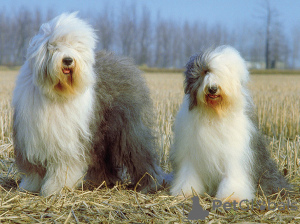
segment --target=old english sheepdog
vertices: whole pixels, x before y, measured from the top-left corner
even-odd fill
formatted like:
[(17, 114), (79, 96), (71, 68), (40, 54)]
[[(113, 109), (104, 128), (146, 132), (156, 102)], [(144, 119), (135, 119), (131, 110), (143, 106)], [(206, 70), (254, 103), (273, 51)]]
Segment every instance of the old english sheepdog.
[[(22, 67), (17, 80), (13, 98), (14, 116), (13, 132), (16, 163), (22, 175), (20, 189), (32, 192), (38, 192), (45, 196), (58, 192), (65, 186), (69, 188), (75, 187), (84, 177), (98, 185), (104, 181), (108, 184), (113, 184), (117, 181), (121, 181), (125, 171), (132, 182), (142, 189), (153, 187), (155, 183), (161, 183), (163, 172), (156, 163), (156, 140), (152, 128), (153, 122), (152, 104), (147, 86), (139, 71), (130, 60), (114, 56), (113, 54), (102, 52), (95, 56), (94, 51), (96, 43), (96, 36), (91, 26), (77, 17), (76, 13), (60, 15), (47, 23), (42, 25), (38, 33), (32, 40), (28, 49), (26, 62)], [(95, 57), (97, 61), (94, 69)], [(153, 183), (152, 178), (158, 182)]]
[(254, 113), (253, 103), (246, 86), (249, 76), (245, 62), (236, 50), (228, 46), (221, 46), (191, 57), (186, 66), (185, 77), (185, 94), (182, 105), (175, 120), (174, 129), (174, 144), (171, 150), (171, 159), (174, 172), (174, 179), (171, 189), (171, 195), (192, 195), (192, 189), (201, 194), (207, 193), (218, 198), (230, 201), (236, 200), (251, 199), (255, 196), (257, 189), (262, 189), (265, 194), (269, 195), (289, 186), (285, 179), (279, 172), (268, 152), (259, 133)]

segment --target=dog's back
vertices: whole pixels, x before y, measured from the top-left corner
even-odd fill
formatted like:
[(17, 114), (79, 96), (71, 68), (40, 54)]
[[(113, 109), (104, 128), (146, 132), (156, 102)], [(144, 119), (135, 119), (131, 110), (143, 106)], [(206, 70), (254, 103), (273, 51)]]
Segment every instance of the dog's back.
[[(156, 140), (153, 132), (154, 116), (152, 103), (149, 90), (143, 77), (140, 70), (136, 67), (130, 59), (124, 57), (120, 57), (108, 52), (102, 51), (97, 54), (96, 61), (96, 71), (98, 78), (96, 87), (97, 101), (95, 116), (98, 116), (94, 125), (94, 150), (97, 157), (95, 163), (89, 169), (89, 175), (93, 181), (103, 181), (103, 176), (108, 182), (113, 183), (120, 178), (120, 169), (125, 168), (129, 174), (135, 185), (143, 176), (147, 172), (160, 182), (162, 181), (162, 171), (156, 164)], [(151, 177), (147, 174), (140, 182), (142, 187), (149, 185)]]

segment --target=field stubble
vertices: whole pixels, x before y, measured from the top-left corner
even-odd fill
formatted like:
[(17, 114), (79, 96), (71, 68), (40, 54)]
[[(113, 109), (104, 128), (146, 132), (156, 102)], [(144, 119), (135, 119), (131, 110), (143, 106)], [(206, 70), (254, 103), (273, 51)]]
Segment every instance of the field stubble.
[[(15, 222), (19, 223), (32, 222), (105, 222), (109, 223), (120, 222), (142, 222), (146, 223), (183, 222), (191, 208), (193, 202), (190, 198), (182, 199), (169, 196), (166, 189), (155, 194), (143, 194), (128, 190), (120, 185), (108, 190), (104, 185), (92, 190), (82, 188), (74, 191), (64, 190), (64, 194), (43, 198), (33, 194), (18, 192), (16, 188), (19, 176), (14, 165), (12, 138), (12, 119), (11, 98), (17, 71), (0, 71), (0, 207), (0, 222)], [(300, 181), (299, 175), (300, 121), (300, 76), (294, 75), (252, 75), (249, 87), (255, 103), (261, 131), (266, 137), (266, 142), (273, 158), (278, 164), (280, 170), (286, 174), (299, 193)], [(173, 140), (172, 126), (183, 97), (183, 75), (178, 73), (147, 73), (145, 77), (151, 91), (155, 110), (157, 135), (160, 148), (160, 164), (167, 172), (171, 171), (169, 160), (169, 150)], [(299, 196), (295, 195), (290, 199), (297, 202), (298, 207), (297, 211), (261, 211), (257, 210), (249, 211), (226, 211), (222, 208), (215, 211), (210, 210), (213, 198), (208, 196), (200, 197), (200, 204), (211, 213), (207, 219), (217, 223), (237, 222), (241, 221), (262, 222), (292, 222), (296, 223), (300, 212)], [(276, 202), (284, 201), (284, 199), (277, 197)], [(260, 197), (261, 200), (266, 201), (266, 197)]]

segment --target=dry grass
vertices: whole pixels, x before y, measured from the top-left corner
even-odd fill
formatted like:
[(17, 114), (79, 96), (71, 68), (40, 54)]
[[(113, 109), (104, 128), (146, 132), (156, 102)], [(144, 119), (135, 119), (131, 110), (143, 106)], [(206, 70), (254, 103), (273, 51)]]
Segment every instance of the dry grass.
[[(17, 191), (18, 174), (14, 165), (12, 141), (12, 111), (10, 105), (13, 87), (16, 75), (16, 71), (0, 71), (0, 185), (0, 222), (11, 223), (23, 223), (27, 222), (40, 223), (120, 223), (157, 223), (174, 222), (178, 223), (185, 222), (188, 213), (191, 209), (192, 202), (190, 198), (183, 199), (169, 196), (167, 190), (161, 191), (155, 194), (143, 194), (127, 189), (123, 186), (116, 186), (111, 189), (106, 188), (104, 184), (95, 189), (89, 190), (85, 187), (72, 191), (64, 189), (60, 195), (44, 198), (37, 195)], [(267, 142), (273, 158), (277, 161), (281, 171), (285, 171), (291, 181), (295, 186), (295, 190), (299, 191), (300, 180), (299, 175), (299, 158), (298, 153), (300, 146), (300, 107), (299, 103), (300, 95), (300, 76), (292, 75), (261, 75), (252, 77), (252, 81), (249, 85), (256, 105), (259, 119), (260, 128), (267, 137)], [(151, 90), (157, 117), (157, 130), (161, 147), (160, 156), (160, 163), (166, 171), (170, 171), (168, 156), (170, 145), (172, 141), (172, 126), (177, 111), (181, 103), (183, 95), (183, 79), (181, 74), (168, 74), (150, 73), (145, 75)], [(211, 213), (206, 220), (212, 223), (226, 223), (246, 221), (251, 222), (284, 223), (297, 223), (300, 218), (300, 196), (295, 195), (290, 198), (292, 202), (297, 202), (298, 210), (272, 211), (261, 211), (257, 209), (247, 211), (235, 210), (226, 211), (222, 208), (217, 210), (212, 210), (212, 198), (208, 196), (200, 196), (200, 204)], [(287, 202), (279, 197), (272, 202)], [(262, 196), (260, 200), (267, 201)]]

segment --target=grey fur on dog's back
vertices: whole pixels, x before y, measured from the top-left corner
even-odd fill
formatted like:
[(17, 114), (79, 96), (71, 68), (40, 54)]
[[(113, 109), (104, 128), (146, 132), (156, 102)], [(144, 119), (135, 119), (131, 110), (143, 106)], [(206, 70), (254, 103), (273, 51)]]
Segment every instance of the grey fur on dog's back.
[[(253, 178), (255, 183), (259, 183), (257, 184), (261, 186), (257, 189), (259, 193), (264, 193), (265, 195), (269, 195), (277, 193), (283, 189), (287, 190), (291, 190), (291, 187), (284, 177), (279, 171), (275, 162), (271, 159), (270, 154), (266, 148), (263, 137), (255, 132), (252, 137), (251, 148), (253, 149), (254, 153)], [(285, 191), (281, 192), (285, 194)]]
[[(156, 163), (156, 140), (152, 131), (153, 119), (153, 108), (149, 90), (141, 73), (128, 58), (119, 57), (101, 50), (97, 55), (96, 60), (96, 71), (98, 79), (96, 86), (96, 101), (95, 120), (92, 125), (94, 135), (93, 139), (94, 149), (93, 156), (96, 155), (93, 159), (93, 164), (89, 167), (88, 174), (88, 179), (100, 183), (105, 180), (109, 183), (115, 183), (115, 181), (120, 180), (120, 172), (124, 167), (130, 176), (134, 185), (140, 180), (146, 172), (161, 182), (163, 173)], [(151, 178), (148, 174), (140, 181), (141, 187), (149, 186)]]
[[(276, 164), (272, 159), (269, 152), (266, 147), (264, 138), (258, 129), (258, 122), (256, 114), (254, 114), (254, 108), (249, 108), (248, 115), (255, 126), (257, 130), (251, 134), (251, 148), (253, 151), (253, 156), (254, 156), (253, 160), (254, 162), (252, 166), (252, 177), (255, 184), (256, 182), (258, 186), (258, 193), (261, 194), (269, 195), (277, 193), (283, 189), (288, 190), (292, 190), (290, 185), (282, 174), (280, 173)], [(280, 193), (285, 194), (285, 190)]]

